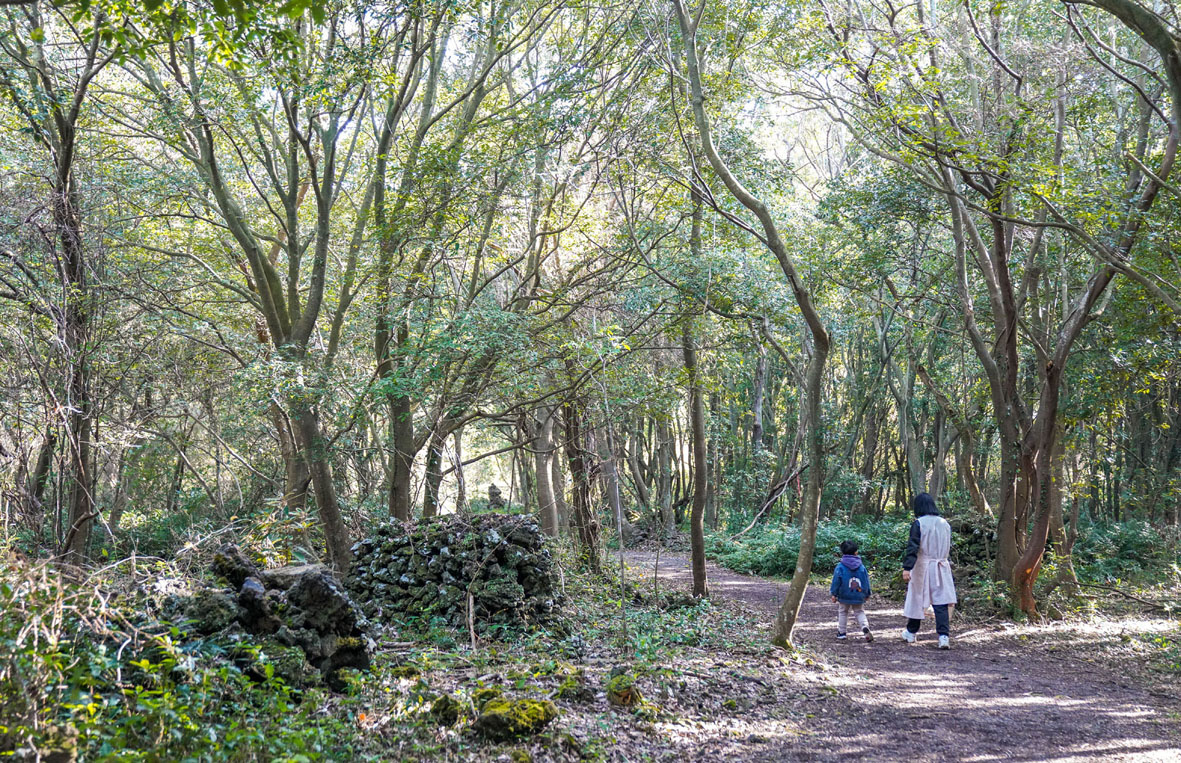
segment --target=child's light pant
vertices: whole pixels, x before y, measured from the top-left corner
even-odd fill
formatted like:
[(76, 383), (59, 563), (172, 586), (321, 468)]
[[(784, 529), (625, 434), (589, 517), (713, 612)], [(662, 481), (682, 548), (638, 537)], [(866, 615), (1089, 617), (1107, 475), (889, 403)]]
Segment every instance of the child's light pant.
[(850, 604), (838, 603), (838, 632), (845, 633), (846, 629), (848, 616), (851, 611), (854, 615), (860, 628), (868, 628), (868, 619), (861, 604)]

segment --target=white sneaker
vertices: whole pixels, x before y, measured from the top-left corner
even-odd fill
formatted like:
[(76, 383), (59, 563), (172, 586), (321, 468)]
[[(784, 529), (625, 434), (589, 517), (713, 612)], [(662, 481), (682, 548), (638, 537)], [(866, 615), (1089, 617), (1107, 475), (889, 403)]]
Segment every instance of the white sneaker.
[(904, 630), (902, 636), (905, 641), (912, 644), (916, 642), (916, 634), (912, 633), (908, 630)]
[(938, 649), (950, 649), (949, 637), (945, 635), (940, 635), (938, 638)]

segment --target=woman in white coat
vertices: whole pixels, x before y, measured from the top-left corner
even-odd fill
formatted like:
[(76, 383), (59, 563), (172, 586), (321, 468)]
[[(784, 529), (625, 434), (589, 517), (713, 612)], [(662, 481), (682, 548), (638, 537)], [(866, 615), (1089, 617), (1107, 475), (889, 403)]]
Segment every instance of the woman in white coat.
[(927, 607), (931, 606), (934, 610), (939, 649), (949, 649), (949, 606), (956, 603), (955, 586), (948, 557), (951, 545), (951, 526), (939, 514), (932, 496), (927, 493), (920, 493), (915, 497), (913, 505), (916, 518), (911, 526), (906, 553), (903, 564), (903, 580), (909, 583), (903, 611), (908, 621), (903, 637), (909, 643), (914, 643)]

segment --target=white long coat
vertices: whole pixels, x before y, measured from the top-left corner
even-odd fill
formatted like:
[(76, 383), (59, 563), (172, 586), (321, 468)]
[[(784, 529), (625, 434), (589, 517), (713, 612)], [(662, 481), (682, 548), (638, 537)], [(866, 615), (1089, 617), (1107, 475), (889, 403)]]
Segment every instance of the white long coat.
[(912, 570), (904, 606), (904, 617), (921, 620), (927, 607), (940, 604), (955, 604), (957, 600), (954, 582), (948, 556), (951, 544), (951, 527), (947, 521), (936, 515), (929, 515), (918, 518), (921, 531), (920, 549), (915, 566)]

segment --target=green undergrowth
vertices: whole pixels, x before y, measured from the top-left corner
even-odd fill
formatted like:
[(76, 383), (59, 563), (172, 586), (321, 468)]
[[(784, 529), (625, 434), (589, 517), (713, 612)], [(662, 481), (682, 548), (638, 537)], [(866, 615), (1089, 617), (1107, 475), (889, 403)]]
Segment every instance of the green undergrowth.
[[(1092, 616), (1102, 611), (1119, 615), (1123, 610), (1157, 606), (1172, 611), (1178, 598), (1171, 580), (1177, 580), (1181, 566), (1181, 545), (1176, 533), (1163, 532), (1142, 521), (1097, 524), (1082, 520), (1071, 560), (1084, 596), (1059, 586), (1050, 590), (1050, 583), (1057, 579), (1064, 561), (1049, 547), (1039, 577), (1039, 594), (1045, 594), (1039, 606), (1049, 617)], [(853, 522), (823, 521), (819, 524), (811, 572), (817, 585), (826, 585), (839, 556), (838, 544), (847, 539), (857, 541), (876, 592), (887, 597), (900, 597), (905, 590), (900, 575), (910, 518), (864, 519)], [(949, 517), (954, 529), (952, 555), (960, 598), (959, 612), (972, 617), (1024, 620), (1026, 615), (1013, 607), (1007, 583), (992, 580), (991, 571), (995, 537), (990, 519), (953, 515)], [(769, 577), (787, 578), (795, 571), (800, 537), (798, 526), (757, 529), (735, 541), (720, 533), (707, 537), (707, 555), (720, 564), (735, 571)], [(1142, 597), (1154, 605), (1138, 604), (1116, 590)]]
[[(1081, 581), (1096, 582), (1124, 579), (1149, 579), (1161, 569), (1181, 562), (1181, 539), (1139, 521), (1099, 524), (1083, 521), (1073, 551), (1074, 567)], [(910, 517), (892, 519), (863, 519), (852, 522), (822, 521), (819, 525), (811, 572), (819, 574), (831, 573), (839, 555), (838, 546), (845, 539), (856, 541), (866, 565), (871, 571), (891, 571), (900, 567), (906, 543)], [(720, 533), (707, 537), (707, 554), (720, 564), (736, 571), (770, 577), (788, 577), (793, 573), (798, 555), (800, 532), (796, 526), (757, 529), (735, 541)], [(950, 517), (954, 528), (952, 562), (976, 575), (989, 569), (995, 541), (980, 536), (993, 533), (988, 519)], [(1052, 560), (1052, 547), (1046, 561)]]
[(1170, 632), (1164, 633), (1147, 633), (1139, 635), (1140, 641), (1148, 646), (1151, 655), (1149, 662), (1149, 667), (1163, 673), (1176, 674), (1181, 674), (1181, 625)]
[[(811, 572), (831, 575), (839, 554), (838, 545), (845, 540), (853, 540), (859, 544), (859, 552), (870, 571), (889, 569), (900, 565), (910, 523), (903, 519), (864, 520), (855, 524), (823, 521), (819, 524)], [(775, 528), (757, 528), (734, 542), (726, 534), (716, 534), (707, 538), (707, 555), (720, 564), (735, 571), (769, 577), (791, 577), (796, 565), (800, 542), (800, 529), (796, 526)]]
[[(388, 624), (374, 632), (378, 645), (371, 672), (348, 674), (344, 692), (286, 686), (263, 649), (187, 634), (183, 623), (151, 621), (130, 592), (151, 576), (75, 584), (64, 584), (52, 568), (0, 568), (0, 759), (56, 752), (80, 760), (272, 761), (496, 759), (504, 755), (559, 760), (592, 759), (608, 755), (620, 724), (642, 724), (666, 712), (655, 699), (624, 708), (610, 706), (606, 698), (611, 673), (625, 672), (647, 696), (662, 697), (657, 687), (674, 684), (685, 661), (768, 651), (766, 624), (725, 606), (667, 591), (651, 591), (650, 581), (628, 583), (579, 571), (564, 553), (567, 606), (552, 623), (479, 637), (473, 650), (467, 630), (420, 619)], [(482, 707), (499, 698), (498, 713), (523, 709), (521, 722), (481, 721)], [(238, 657), (253, 648), (249, 669)]]
[(0, 758), (31, 759), (57, 754), (63, 760), (110, 761), (210, 761), (233, 760), (297, 761), (346, 758), (353, 752), (349, 735), (340, 733), (340, 723), (317, 712), (326, 690), (294, 690), (276, 676), (276, 665), (261, 648), (224, 639), (189, 638), (180, 624), (148, 620), (130, 603), (117, 605), (109, 587), (62, 582), (60, 572), (44, 566), (24, 567), (13, 565), (0, 569)]

